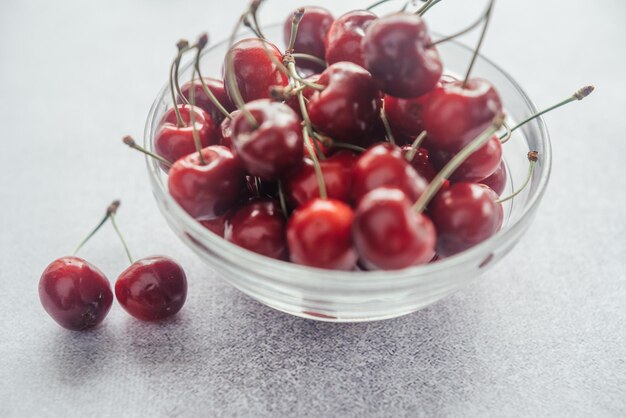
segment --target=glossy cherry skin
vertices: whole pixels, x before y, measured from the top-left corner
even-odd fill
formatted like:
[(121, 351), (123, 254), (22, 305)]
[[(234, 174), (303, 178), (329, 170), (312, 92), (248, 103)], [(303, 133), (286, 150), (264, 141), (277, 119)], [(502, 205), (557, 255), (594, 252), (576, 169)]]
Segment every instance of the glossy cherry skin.
[(435, 47), (431, 45), (431, 40), (425, 23), (419, 15), (407, 13), (397, 13), (377, 19), (367, 27), (365, 36), (362, 40), (362, 45), (365, 67), (379, 83), (384, 92), (395, 97), (408, 98), (418, 97), (434, 89), (442, 75), (443, 67), (438, 53)]
[(353, 229), (354, 242), (362, 261), (368, 269), (387, 270), (396, 270), (427, 263), (435, 256), (436, 232), (432, 223), (426, 215), (418, 213), (413, 209), (411, 200), (399, 189), (382, 187), (371, 191), (363, 197), (357, 207)]
[(196, 219), (201, 220), (213, 219), (226, 213), (239, 199), (245, 183), (245, 175), (239, 159), (226, 147), (216, 145), (202, 149), (202, 154), (206, 162), (205, 166), (201, 163), (197, 152), (177, 161), (169, 171), (168, 188), (171, 195), (186, 212)]
[(384, 99), (384, 105), (386, 114), (390, 124), (394, 131), (412, 137), (416, 137), (424, 130), (422, 126), (423, 109), (429, 95), (425, 95), (411, 99), (402, 99), (386, 95)]
[(331, 65), (340, 62), (345, 61), (354, 63), (363, 67), (364, 61), (362, 45), (362, 41), (365, 35), (365, 30), (370, 23), (378, 18), (376, 15), (368, 11), (356, 10), (347, 13), (335, 20), (328, 31), (325, 42), (326, 56), (327, 65)]
[(287, 256), (286, 231), (286, 218), (280, 207), (279, 203), (273, 199), (261, 198), (251, 200), (229, 215), (225, 224), (225, 239), (247, 250), (275, 259), (285, 260)]
[[(202, 109), (210, 115), (216, 127), (216, 130), (225, 117), (219, 109), (218, 109), (205, 92), (201, 82), (199, 80), (194, 83), (195, 88), (194, 97), (195, 105)], [(235, 111), (235, 106), (227, 95), (223, 80), (209, 77), (204, 77), (205, 84), (224, 108), (229, 112)], [(191, 100), (191, 82), (186, 82), (181, 88), (182, 95), (189, 101)], [(179, 97), (179, 103), (182, 103), (181, 99)]]
[(479, 183), (487, 186), (490, 188), (499, 196), (504, 192), (507, 182), (507, 172), (505, 163), (502, 160), (500, 164), (493, 174), (486, 178), (480, 181)]
[(287, 105), (266, 100), (258, 100), (248, 104), (247, 108), (255, 118), (259, 126), (255, 128), (249, 124), (243, 113), (236, 115), (232, 122), (232, 129), (233, 147), (249, 174), (268, 180), (274, 180), (288, 173), (301, 164), (304, 150), (301, 120), (297, 114)]
[(316, 198), (297, 209), (292, 215), (289, 221), (287, 231), (287, 238), (292, 262), (299, 264), (317, 268), (339, 270), (352, 270), (355, 266), (358, 258), (353, 244), (351, 231), (354, 218), (354, 214), (351, 208), (343, 202), (337, 200)]
[(157, 321), (171, 316), (180, 311), (186, 301), (187, 291), (187, 281), (185, 273), (181, 266), (172, 259), (162, 256), (153, 256), (136, 261), (120, 274), (115, 284), (115, 295), (121, 306), (131, 315), (138, 319), (146, 321)]
[(308, 106), (310, 120), (319, 130), (337, 140), (352, 143), (357, 143), (359, 138), (372, 130), (379, 116), (381, 102), (380, 93), (370, 73), (357, 65), (347, 62), (341, 62), (329, 66), (322, 74), (317, 83), (326, 86), (324, 90), (315, 92), (311, 97)]
[[(438, 172), (433, 166), (430, 160), (429, 151), (425, 148), (417, 148), (417, 150), (413, 158), (410, 162), (411, 166), (429, 183), (434, 179)], [(411, 145), (406, 145), (401, 148), (402, 154), (406, 159), (408, 153), (411, 151), (412, 147)]]
[(191, 109), (194, 109), (194, 117), (196, 128), (202, 147), (206, 147), (217, 144), (219, 140), (215, 125), (211, 116), (199, 107), (194, 108), (189, 105), (177, 105), (180, 111), (181, 116), (186, 126), (178, 126), (177, 121), (176, 114), (173, 108), (168, 110), (165, 114), (161, 122), (155, 137), (155, 149), (156, 153), (172, 163), (196, 151), (196, 148), (191, 121)]
[(223, 238), (224, 237), (225, 223), (227, 215), (223, 215), (210, 220), (199, 221), (206, 229)]
[(386, 143), (382, 143), (372, 147), (360, 156), (353, 169), (353, 192), (354, 198), (357, 203), (369, 192), (380, 187), (392, 187), (397, 188), (404, 192), (411, 202), (416, 202), (428, 186), (427, 182), (409, 163), (403, 155), (400, 148)]
[(499, 95), (490, 83), (482, 79), (470, 79), (464, 89), (461, 81), (446, 83), (438, 87), (429, 95), (427, 103), (424, 107), (422, 121), (423, 127), (428, 133), (425, 144), (431, 150), (440, 150), (457, 153), (472, 140), (489, 127), (495, 117), (502, 113), (502, 105)]
[[(325, 44), (326, 36), (334, 20), (333, 15), (327, 10), (323, 8), (314, 6), (306, 6), (304, 15), (299, 23), (296, 41), (294, 47), (294, 52), (308, 54), (324, 60), (326, 51)], [(297, 60), (297, 67), (314, 72), (320, 72), (325, 68), (320, 65), (307, 60)], [(293, 17), (293, 12), (285, 22), (284, 27), (284, 39), (285, 45), (288, 45), (290, 40)]]
[[(329, 198), (341, 201), (348, 204), (351, 200), (351, 192), (353, 168), (357, 159), (356, 155), (348, 151), (341, 151), (326, 159), (327, 160), (320, 161), (320, 165)], [(299, 207), (316, 198), (320, 198), (317, 178), (314, 166), (311, 160), (305, 159), (304, 164), (299, 167), (286, 181), (286, 193), (288, 201), (293, 207)]]
[[(454, 182), (477, 182), (484, 179), (494, 173), (499, 166), (502, 158), (502, 147), (501, 142), (498, 136), (494, 135), (488, 142), (468, 157), (457, 169), (450, 177), (450, 180)], [(455, 154), (444, 151), (435, 150), (430, 155), (430, 160), (436, 169), (440, 170), (453, 158)]]
[[(270, 90), (272, 86), (286, 86), (288, 83), (288, 77), (280, 71), (274, 60), (269, 56), (271, 55), (275, 58), (277, 62), (282, 63), (283, 56), (275, 45), (257, 38), (243, 39), (232, 46), (230, 52), (233, 62), (235, 79), (243, 100), (247, 103), (255, 100), (270, 98)], [(226, 82), (226, 90), (231, 100), (235, 102), (233, 94)], [(228, 59), (224, 65), (225, 72), (228, 72)]]
[(39, 282), (39, 295), (41, 303), (48, 314), (61, 326), (68, 329), (78, 331), (94, 327), (103, 321), (111, 308), (113, 297), (110, 284), (105, 276), (98, 268), (81, 258), (72, 256), (60, 258), (52, 262), (44, 271)]
[(437, 231), (437, 253), (445, 257), (459, 253), (472, 247), (487, 239), (496, 233), (502, 225), (503, 219), (503, 210), (501, 204), (496, 202), (497, 196), (494, 191), (485, 186), (474, 183), (456, 183), (438, 194), (429, 205), (429, 211)]

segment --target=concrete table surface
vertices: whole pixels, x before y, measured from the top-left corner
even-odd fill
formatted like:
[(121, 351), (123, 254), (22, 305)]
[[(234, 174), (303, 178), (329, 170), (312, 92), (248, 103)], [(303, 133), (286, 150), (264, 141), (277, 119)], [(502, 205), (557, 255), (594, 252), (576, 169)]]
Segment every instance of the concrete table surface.
[[(626, 4), (619, 0), (538, 0), (498, 2), (484, 53), (511, 73), (541, 107), (590, 82), (599, 88), (593, 98), (546, 117), (554, 143), (554, 175), (537, 219), (515, 251), (483, 277), (456, 294), (424, 310), (399, 319), (367, 324), (332, 325), (294, 318), (261, 305), (234, 290), (191, 254), (166, 226), (152, 198), (142, 158), (120, 145), (120, 137), (128, 133), (140, 137), (149, 106), (165, 80), (176, 40), (208, 30), (215, 41), (225, 38), (245, 1), (78, 0), (0, 2), (0, 377), (0, 416), (421, 416), (626, 416), (626, 139), (626, 47)], [(139, 324), (115, 305), (104, 325), (89, 333), (74, 333), (58, 328), (42, 310), (36, 292), (41, 271), (52, 259), (70, 252), (114, 197), (124, 201), (118, 218), (137, 257), (166, 252), (184, 265), (190, 278), (189, 301), (178, 317), (160, 324)], [(447, 0), (428, 13), (431, 27), (447, 34), (472, 21), (483, 9), (483, 2)], [(125, 266), (125, 259), (111, 228), (107, 228), (81, 253), (114, 279)], [(269, 0), (262, 13), (263, 22), (281, 21), (297, 3), (286, 0)], [(361, 1), (318, 1), (338, 12), (364, 5)]]

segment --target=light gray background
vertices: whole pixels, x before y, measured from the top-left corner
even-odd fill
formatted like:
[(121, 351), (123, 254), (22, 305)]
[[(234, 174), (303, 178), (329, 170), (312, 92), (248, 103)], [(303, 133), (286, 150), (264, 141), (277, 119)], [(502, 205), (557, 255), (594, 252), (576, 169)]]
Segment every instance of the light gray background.
[[(499, 1), (484, 52), (518, 79), (538, 105), (546, 105), (589, 82), (599, 87), (593, 98), (547, 117), (554, 143), (554, 176), (536, 221), (517, 249), (482, 279), (428, 309), (402, 318), (372, 324), (332, 325), (294, 318), (252, 302), (220, 280), (179, 242), (160, 217), (150, 192), (142, 158), (119, 144), (127, 132), (139, 137), (151, 102), (166, 79), (175, 40), (209, 30), (215, 40), (225, 38), (244, 1), (105, 0), (0, 0), (0, 416), (197, 416), (201, 415), (386, 416), (624, 416), (626, 412), (626, 241), (625, 237), (626, 117), (626, 4), (621, 0), (553, 0)], [(40, 273), (52, 259), (67, 254), (100, 217), (105, 206), (117, 197), (124, 200), (119, 219), (137, 257), (163, 252), (181, 261), (190, 277), (189, 303), (175, 319), (161, 324), (139, 324), (115, 305), (103, 326), (82, 335), (59, 329), (41, 309), (36, 292)], [(479, 15), (484, 2), (447, 0), (429, 14), (432, 28), (449, 33)], [(110, 227), (81, 253), (114, 279), (125, 266), (125, 258)], [(270, 0), (261, 17), (265, 23), (280, 20), (299, 2)], [(326, 0), (318, 2), (342, 12), (363, 2)]]

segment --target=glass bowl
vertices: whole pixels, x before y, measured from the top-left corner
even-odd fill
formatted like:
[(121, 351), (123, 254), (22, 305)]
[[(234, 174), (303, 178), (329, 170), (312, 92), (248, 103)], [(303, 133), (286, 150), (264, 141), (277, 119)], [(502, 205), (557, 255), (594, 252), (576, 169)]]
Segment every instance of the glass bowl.
[[(504, 205), (505, 215), (503, 228), (488, 240), (460, 254), (431, 264), (397, 271), (345, 272), (316, 269), (267, 258), (241, 248), (213, 234), (193, 219), (172, 199), (167, 190), (167, 176), (153, 159), (146, 159), (149, 176), (158, 206), (171, 228), (182, 240), (223, 278), (246, 294), (266, 305), (289, 314), (312, 319), (333, 322), (354, 322), (380, 320), (405, 315), (423, 308), (460, 289), (504, 257), (516, 244), (527, 229), (534, 217), (549, 180), (551, 165), (551, 151), (549, 135), (543, 120), (537, 119), (518, 130), (504, 147), (504, 157), (508, 174), (508, 181), (504, 196), (524, 181), (528, 170), (527, 151), (536, 150), (541, 154), (531, 183), (519, 196)], [(536, 112), (536, 108), (518, 84), (500, 68), (484, 57), (478, 57), (472, 76), (488, 79), (500, 93), (511, 125)], [(456, 42), (447, 42), (438, 46), (447, 73), (463, 74), (472, 56), (472, 49)], [(160, 118), (172, 104), (166, 85), (160, 92), (150, 110), (145, 129), (145, 147), (154, 152), (154, 138)], [(224, 42), (204, 51), (202, 63), (203, 75), (221, 77), (222, 64), (228, 45)], [(272, 25), (264, 30), (269, 39), (276, 41), (282, 40), (282, 25)], [(186, 81), (191, 78), (191, 63), (187, 63), (181, 70), (181, 80)]]

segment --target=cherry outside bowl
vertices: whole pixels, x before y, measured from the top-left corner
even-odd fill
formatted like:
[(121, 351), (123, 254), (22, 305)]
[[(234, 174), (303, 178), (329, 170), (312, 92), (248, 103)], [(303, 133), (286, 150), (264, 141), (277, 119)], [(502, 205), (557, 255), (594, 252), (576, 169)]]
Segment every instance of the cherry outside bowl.
[[(172, 199), (167, 190), (167, 176), (155, 161), (147, 159), (148, 172), (158, 206), (173, 231), (221, 277), (246, 294), (266, 305), (296, 316), (331, 322), (351, 322), (370, 321), (396, 317), (419, 310), (447, 296), (471, 282), (504, 257), (516, 244), (532, 222), (549, 180), (551, 165), (551, 149), (549, 136), (544, 121), (540, 118), (519, 129), (504, 147), (504, 157), (507, 169), (508, 180), (504, 196), (524, 181), (528, 165), (526, 155), (529, 150), (537, 150), (541, 157), (538, 163), (530, 186), (514, 199), (505, 204), (505, 216), (503, 228), (492, 238), (460, 254), (435, 263), (399, 271), (361, 272), (341, 272), (315, 269), (267, 258), (240, 248), (213, 234), (193, 219)], [(536, 112), (535, 106), (517, 83), (499, 67), (484, 57), (479, 57), (473, 72), (474, 76), (487, 78), (500, 93), (511, 125)], [(448, 42), (438, 46), (447, 73), (463, 74), (471, 58), (472, 50), (458, 42)], [(145, 147), (154, 152), (154, 140), (160, 118), (172, 105), (166, 85), (159, 94), (150, 111), (145, 128)], [(202, 64), (204, 76), (220, 76), (223, 58), (228, 47), (225, 42), (204, 51)], [(282, 25), (273, 25), (264, 29), (265, 34), (282, 49)], [(187, 63), (181, 70), (181, 82), (189, 81), (191, 74), (191, 64)]]

